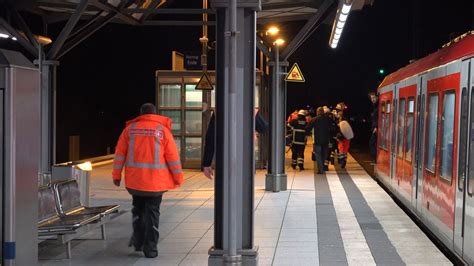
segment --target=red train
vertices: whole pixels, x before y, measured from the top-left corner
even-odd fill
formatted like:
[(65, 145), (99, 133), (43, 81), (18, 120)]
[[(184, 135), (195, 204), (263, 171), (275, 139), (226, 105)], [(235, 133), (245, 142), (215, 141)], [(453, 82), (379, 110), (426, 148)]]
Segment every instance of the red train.
[(405, 67), (387, 76), (378, 88), (379, 98), (379, 111), (376, 177), (382, 182), (449, 248), (467, 263), (474, 265), (474, 46), (474, 31), (460, 37), (436, 52)]

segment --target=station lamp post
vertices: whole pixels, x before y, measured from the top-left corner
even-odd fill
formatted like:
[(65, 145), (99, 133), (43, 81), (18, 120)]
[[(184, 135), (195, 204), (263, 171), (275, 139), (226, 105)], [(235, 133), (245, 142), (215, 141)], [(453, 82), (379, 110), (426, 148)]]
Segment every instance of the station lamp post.
[(286, 177), (284, 165), (284, 160), (279, 160), (280, 158), (279, 154), (285, 154), (284, 134), (285, 135), (283, 122), (285, 117), (285, 90), (281, 83), (281, 79), (280, 46), (285, 45), (285, 40), (276, 36), (280, 31), (277, 27), (273, 26), (266, 31), (266, 36), (274, 36), (272, 44), (273, 44), (273, 60), (272, 83), (270, 113), (271, 126), (270, 135), (270, 154), (271, 158), (265, 183), (265, 190), (269, 191), (278, 192), (282, 190), (286, 190)]

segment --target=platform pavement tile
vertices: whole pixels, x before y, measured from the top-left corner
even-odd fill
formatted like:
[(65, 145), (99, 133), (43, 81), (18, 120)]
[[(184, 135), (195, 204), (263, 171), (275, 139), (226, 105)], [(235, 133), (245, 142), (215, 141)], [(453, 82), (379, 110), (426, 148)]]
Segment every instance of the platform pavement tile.
[(273, 256), (271, 257), (262, 257), (259, 253), (258, 261), (258, 265), (261, 266), (271, 266), (273, 261)]
[(280, 228), (274, 229), (270, 229), (256, 228), (254, 232), (254, 237), (271, 237), (275, 235), (278, 235), (280, 231)]
[(268, 247), (276, 247), (279, 241), (278, 237), (273, 237), (271, 238), (255, 238), (254, 241), (255, 245), (263, 248)]
[(179, 254), (183, 253), (185, 254), (189, 253), (193, 249), (196, 244), (192, 242), (172, 243), (167, 242), (163, 243), (159, 243), (158, 247), (160, 254)]
[(190, 252), (190, 254), (208, 254), (209, 250), (213, 245), (213, 240), (203, 239), (201, 239), (193, 248)]
[(200, 237), (197, 237), (193, 238), (170, 238), (160, 239), (160, 243), (159, 241), (158, 247), (162, 244), (166, 244), (179, 243), (177, 244), (184, 243), (191, 243), (195, 245), (199, 242), (201, 238)]
[(289, 228), (302, 229), (306, 229), (317, 228), (317, 225), (315, 220), (314, 219), (313, 223), (309, 222), (302, 222), (295, 220), (291, 220), (289, 221), (284, 221), (283, 226), (283, 228)]
[(213, 219), (208, 219), (208, 221), (206, 222), (189, 222), (185, 220), (185, 222), (179, 224), (176, 228), (176, 230), (184, 230), (203, 229), (209, 229), (213, 224)]
[(190, 238), (201, 237), (205, 235), (208, 230), (206, 229), (188, 229), (176, 230), (176, 229), (168, 235), (167, 238)]

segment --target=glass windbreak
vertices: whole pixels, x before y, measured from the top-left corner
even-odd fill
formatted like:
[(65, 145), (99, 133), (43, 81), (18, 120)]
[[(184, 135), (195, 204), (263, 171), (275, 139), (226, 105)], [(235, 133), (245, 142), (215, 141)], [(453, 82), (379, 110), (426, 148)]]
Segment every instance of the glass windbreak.
[(181, 137), (174, 137), (175, 142), (178, 153), (179, 154), (181, 154)]
[(412, 97), (408, 98), (408, 110), (406, 118), (406, 134), (405, 155), (405, 159), (410, 162), (411, 162), (412, 158), (412, 150), (413, 140), (414, 120), (414, 99), (415, 98)]
[(181, 135), (181, 111), (165, 110), (161, 110), (159, 111), (160, 115), (162, 115), (168, 117), (172, 119), (172, 126), (171, 130), (173, 135)]
[(186, 161), (201, 160), (201, 138), (199, 137), (189, 137), (185, 138), (185, 152), (184, 154)]
[(403, 152), (404, 134), (404, 130), (405, 122), (404, 124), (405, 112), (405, 99), (403, 98), (399, 100), (399, 104), (398, 121), (398, 131), (397, 138), (398, 144), (397, 151), (398, 157), (402, 158), (403, 156)]
[(177, 84), (162, 84), (160, 86), (159, 99), (160, 97), (159, 106), (162, 107), (181, 107), (181, 85)]
[(453, 159), (454, 131), (454, 126), (455, 104), (455, 94), (453, 90), (444, 94), (443, 106), (442, 121), (441, 142), (440, 161), (440, 176), (444, 179), (448, 181), (452, 180)]
[(195, 90), (195, 84), (186, 84), (185, 87), (185, 106), (188, 107), (202, 107), (202, 91), (198, 90)]
[(426, 134), (427, 134), (426, 141), (426, 154), (425, 165), (426, 169), (434, 173), (435, 172), (436, 158), (437, 131), (438, 115), (438, 94), (430, 94), (428, 100), (428, 115), (427, 113), (428, 118), (427, 120), (428, 126)]
[(185, 126), (185, 130), (186, 134), (198, 134), (198, 135), (202, 134), (202, 112), (200, 111), (186, 111), (185, 117), (186, 116)]

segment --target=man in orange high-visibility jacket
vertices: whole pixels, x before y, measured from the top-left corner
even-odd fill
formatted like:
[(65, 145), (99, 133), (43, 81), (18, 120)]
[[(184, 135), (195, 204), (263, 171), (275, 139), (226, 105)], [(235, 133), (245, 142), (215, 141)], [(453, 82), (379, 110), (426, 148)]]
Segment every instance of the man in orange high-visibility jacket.
[(171, 130), (171, 119), (156, 114), (156, 109), (153, 104), (147, 103), (141, 106), (139, 117), (127, 122), (126, 127), (121, 134), (116, 147), (112, 175), (114, 185), (120, 186), (122, 169), (125, 168), (125, 186), (133, 198), (133, 235), (129, 244), (134, 246), (136, 251), (143, 251), (146, 257), (153, 258), (158, 256), (157, 244), (159, 239), (159, 231), (158, 231), (161, 201), (165, 191), (179, 187), (183, 182), (183, 175), (179, 156)]

